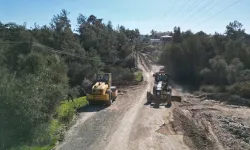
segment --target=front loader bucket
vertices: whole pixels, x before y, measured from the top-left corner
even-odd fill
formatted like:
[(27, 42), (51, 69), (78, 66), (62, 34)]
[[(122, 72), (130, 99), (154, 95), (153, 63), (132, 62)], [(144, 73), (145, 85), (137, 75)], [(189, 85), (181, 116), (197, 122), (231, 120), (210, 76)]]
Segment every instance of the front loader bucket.
[(181, 102), (182, 100), (181, 96), (171, 96), (171, 101)]

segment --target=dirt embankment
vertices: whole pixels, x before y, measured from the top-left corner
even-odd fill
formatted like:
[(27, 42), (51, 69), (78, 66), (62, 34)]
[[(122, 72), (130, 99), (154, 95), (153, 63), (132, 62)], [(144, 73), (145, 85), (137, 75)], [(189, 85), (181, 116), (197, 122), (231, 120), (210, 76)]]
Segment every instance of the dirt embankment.
[(186, 144), (194, 149), (226, 149), (230, 150), (232, 149), (237, 150), (241, 150), (250, 149), (250, 119), (249, 115), (250, 111), (247, 107), (228, 105), (225, 103), (219, 101), (215, 101), (206, 99), (202, 96), (203, 98), (188, 94), (183, 95), (184, 101), (180, 104), (176, 103), (177, 107), (174, 111), (174, 120), (173, 124), (175, 129), (183, 132), (184, 136), (184, 140)]

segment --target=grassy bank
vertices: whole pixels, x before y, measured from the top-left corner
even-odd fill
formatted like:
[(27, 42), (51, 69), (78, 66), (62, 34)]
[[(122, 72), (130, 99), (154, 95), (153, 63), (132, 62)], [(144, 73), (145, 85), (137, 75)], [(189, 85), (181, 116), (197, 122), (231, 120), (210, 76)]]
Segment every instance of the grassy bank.
[(86, 97), (82, 97), (78, 98), (75, 98), (73, 102), (71, 101), (68, 102), (67, 100), (62, 101), (58, 107), (56, 108), (56, 112), (50, 121), (46, 126), (45, 124), (46, 127), (41, 133), (38, 137), (35, 138), (33, 142), (29, 145), (19, 146), (12, 149), (13, 150), (49, 150), (53, 148), (57, 142), (63, 140), (64, 134), (66, 130), (66, 128), (70, 123), (73, 119), (76, 114), (76, 110), (86, 105), (87, 104)]
[(137, 71), (136, 73), (135, 71), (135, 80), (137, 81), (141, 81), (141, 79), (143, 75), (141, 71)]

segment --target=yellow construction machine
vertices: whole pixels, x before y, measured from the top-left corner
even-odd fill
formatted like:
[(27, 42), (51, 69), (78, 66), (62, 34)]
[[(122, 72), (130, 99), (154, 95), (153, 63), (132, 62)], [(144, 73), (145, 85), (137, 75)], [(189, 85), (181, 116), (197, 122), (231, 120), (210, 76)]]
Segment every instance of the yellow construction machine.
[(93, 87), (92, 85), (91, 93), (87, 95), (87, 100), (89, 103), (90, 104), (99, 103), (103, 103), (109, 106), (111, 105), (113, 101), (117, 98), (118, 92), (116, 86), (112, 86), (112, 77), (111, 73), (98, 73), (97, 75), (96, 73), (96, 77)]
[(147, 92), (147, 103), (149, 104), (154, 103), (154, 106), (157, 108), (159, 108), (159, 105), (162, 104), (166, 106), (164, 107), (171, 107), (172, 105), (172, 101), (182, 102), (181, 101), (181, 97), (179, 96), (173, 96), (172, 93), (172, 87), (171, 87), (169, 82), (170, 74), (163, 72), (165, 71), (161, 71), (156, 73), (155, 74), (154, 72), (153, 77), (155, 77), (155, 83), (153, 88), (153, 92), (151, 95), (151, 92)]

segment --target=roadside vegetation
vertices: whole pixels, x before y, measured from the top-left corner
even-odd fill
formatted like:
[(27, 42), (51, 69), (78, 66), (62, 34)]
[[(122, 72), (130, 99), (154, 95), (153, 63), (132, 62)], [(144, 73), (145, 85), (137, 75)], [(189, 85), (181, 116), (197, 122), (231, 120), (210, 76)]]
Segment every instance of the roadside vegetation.
[(139, 71), (135, 72), (135, 80), (137, 81), (141, 81), (142, 77), (143, 76), (142, 71)]
[[(87, 104), (86, 97), (79, 97), (81, 98), (77, 98), (72, 101), (65, 100), (60, 102), (60, 104), (56, 109), (55, 113), (54, 113), (51, 118), (49, 122), (48, 120), (46, 127), (45, 125), (42, 132), (38, 131), (36, 135), (35, 136), (35, 140), (33, 140), (34, 144), (30, 145), (24, 145), (22, 146), (20, 145), (11, 149), (16, 150), (49, 150), (53, 148), (58, 141), (62, 141), (64, 137), (64, 135), (67, 130), (68, 126), (72, 121), (76, 114), (77, 110), (78, 109), (85, 106)], [(47, 144), (41, 145), (43, 144), (40, 144), (45, 142)], [(38, 145), (36, 146), (31, 146), (33, 145)]]
[(246, 34), (242, 24), (236, 21), (227, 24), (225, 31), (225, 34), (216, 33), (209, 35), (201, 31), (196, 34), (189, 30), (182, 33), (179, 27), (174, 27), (173, 38), (173, 43), (164, 46), (160, 61), (172, 75), (175, 81), (182, 84), (191, 85), (197, 88), (204, 92), (225, 93), (235, 94), (245, 98), (250, 99), (250, 50), (250, 35)]
[[(68, 17), (69, 12), (63, 10), (53, 17), (49, 25), (40, 26), (36, 24), (31, 28), (27, 28), (25, 22), (22, 26), (15, 23), (0, 23), (0, 108), (0, 134), (0, 149), (10, 149), (14, 147), (17, 149), (42, 149), (48, 149), (56, 143), (63, 136), (62, 132), (73, 118), (76, 109), (85, 105), (86, 101), (84, 97), (92, 82), (94, 74), (98, 72), (111, 72), (113, 76), (117, 81), (124, 80), (135, 80), (139, 75), (134, 75), (135, 71), (134, 60), (131, 56), (132, 50), (135, 50), (136, 46), (139, 42), (138, 38), (140, 34), (138, 29), (132, 30), (128, 29), (123, 26), (113, 27), (111, 22), (104, 23), (102, 19), (92, 15), (86, 17), (80, 14), (77, 19), (78, 24), (74, 33)], [(69, 92), (74, 98), (81, 97), (73, 102), (61, 101), (67, 98)]]

